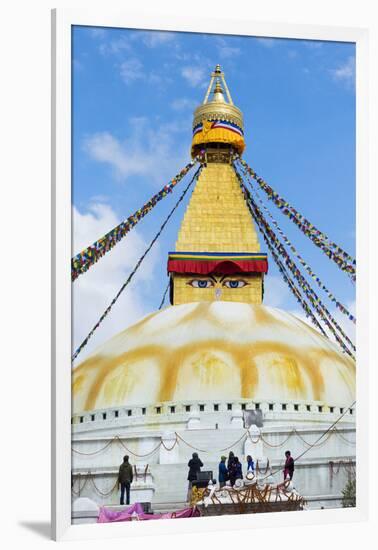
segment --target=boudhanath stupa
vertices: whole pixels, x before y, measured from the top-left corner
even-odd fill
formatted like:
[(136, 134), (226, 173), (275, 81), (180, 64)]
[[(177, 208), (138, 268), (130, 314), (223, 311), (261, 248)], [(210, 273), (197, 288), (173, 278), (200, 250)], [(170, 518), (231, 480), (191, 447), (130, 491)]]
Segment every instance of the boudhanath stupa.
[[(170, 283), (170, 305), (122, 330), (74, 368), (72, 391), (72, 462), (73, 500), (85, 498), (99, 505), (119, 505), (116, 477), (124, 455), (128, 454), (136, 473), (131, 488), (131, 503), (148, 502), (153, 510), (173, 510), (187, 506), (187, 464), (193, 452), (198, 453), (207, 471), (217, 478), (220, 456), (232, 450), (245, 467), (246, 455), (252, 455), (262, 476), (271, 473), (277, 477), (272, 482), (282, 481), (281, 471), (286, 449), (295, 457), (307, 452), (295, 465), (293, 483), (311, 509), (340, 507), (342, 490), (348, 479), (348, 466), (355, 464), (355, 407), (355, 362), (338, 345), (291, 313), (264, 305), (264, 280), (268, 275), (268, 256), (260, 247), (259, 236), (231, 161), (234, 154), (242, 155), (245, 146), (243, 115), (233, 102), (221, 68), (216, 66), (204, 101), (194, 112), (191, 156), (202, 155), (202, 168), (184, 215), (173, 252), (168, 250), (167, 266)], [(319, 439), (340, 415), (344, 415), (326, 437)]]

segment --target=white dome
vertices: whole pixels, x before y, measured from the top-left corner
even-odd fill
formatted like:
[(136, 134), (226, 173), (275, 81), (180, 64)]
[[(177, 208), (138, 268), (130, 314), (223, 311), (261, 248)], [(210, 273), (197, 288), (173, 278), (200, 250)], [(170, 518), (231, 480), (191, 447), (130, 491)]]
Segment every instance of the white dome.
[(289, 313), (265, 306), (228, 302), (196, 302), (167, 308), (151, 315), (120, 333), (107, 342), (73, 370), (73, 403), (74, 413), (121, 406), (216, 399), (230, 400), (244, 398), (256, 401), (288, 401), (293, 400), (320, 401), (331, 406), (347, 406), (355, 399), (355, 362), (340, 351), (338, 347), (309, 326)]

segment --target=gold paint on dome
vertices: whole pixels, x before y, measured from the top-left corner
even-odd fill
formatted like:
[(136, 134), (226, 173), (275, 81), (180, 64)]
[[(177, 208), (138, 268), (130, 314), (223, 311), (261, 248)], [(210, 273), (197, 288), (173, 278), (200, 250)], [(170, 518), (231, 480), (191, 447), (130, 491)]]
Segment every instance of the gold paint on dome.
[[(124, 399), (128, 398), (132, 395), (135, 384), (139, 381), (140, 391), (146, 392), (146, 386), (142, 374), (149, 375), (148, 371), (143, 373), (143, 364), (154, 362), (159, 367), (160, 359), (166, 352), (164, 346), (152, 345), (145, 345), (116, 356), (107, 358), (99, 357), (103, 367), (97, 370), (97, 375), (92, 384), (85, 403), (85, 410), (90, 410), (96, 408), (106, 408), (106, 404), (110, 400), (115, 401), (115, 405), (121, 405)], [(119, 377), (113, 377), (113, 384), (111, 389), (108, 385), (109, 378), (111, 378), (114, 370), (119, 370)], [(120, 400), (118, 395), (120, 384), (126, 389)], [(136, 379), (134, 365), (139, 364), (138, 380)], [(125, 372), (127, 372), (127, 377), (123, 377)], [(105, 390), (106, 394), (102, 395)]]
[[(139, 323), (139, 328), (130, 327), (109, 341), (73, 371), (73, 409), (75, 414), (92, 410), (121, 406), (145, 406), (165, 402), (201, 401), (211, 399), (249, 399), (257, 401), (269, 400), (279, 402), (297, 399), (308, 403), (319, 401), (330, 406), (347, 406), (355, 397), (355, 363), (341, 353), (335, 345), (288, 313), (266, 307), (240, 303), (218, 302), (171, 306), (166, 323), (163, 310), (149, 317), (149, 323)], [(228, 321), (229, 316), (234, 319), (232, 331)], [(176, 326), (171, 320), (177, 315)], [(237, 322), (238, 311), (241, 321)]]

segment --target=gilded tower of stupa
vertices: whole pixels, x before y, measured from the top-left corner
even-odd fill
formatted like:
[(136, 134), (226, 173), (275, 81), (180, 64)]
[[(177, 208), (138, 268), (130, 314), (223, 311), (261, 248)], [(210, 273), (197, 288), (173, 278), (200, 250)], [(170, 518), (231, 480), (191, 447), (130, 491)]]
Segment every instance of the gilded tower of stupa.
[(171, 302), (175, 305), (191, 302), (219, 300), (261, 304), (263, 295), (263, 279), (267, 269), (266, 253), (262, 255), (256, 230), (231, 163), (232, 155), (236, 152), (241, 154), (245, 148), (243, 116), (240, 110), (234, 105), (221, 69), (218, 64), (211, 76), (211, 80), (203, 103), (194, 111), (192, 150), (192, 157), (201, 152), (205, 160), (204, 165), (182, 222), (176, 244), (176, 250), (169, 254), (168, 268), (172, 283)]

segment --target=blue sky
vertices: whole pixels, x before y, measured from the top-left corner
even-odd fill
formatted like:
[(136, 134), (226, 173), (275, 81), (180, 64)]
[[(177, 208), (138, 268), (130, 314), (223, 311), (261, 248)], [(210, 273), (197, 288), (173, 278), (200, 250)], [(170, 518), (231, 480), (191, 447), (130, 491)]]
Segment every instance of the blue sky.
[[(74, 253), (91, 243), (138, 208), (178, 172), (189, 160), (193, 109), (202, 101), (214, 66), (220, 62), (235, 104), (244, 112), (246, 147), (244, 158), (257, 172), (304, 215), (351, 254), (355, 252), (355, 44), (245, 37), (78, 27), (73, 28), (73, 159)], [(117, 247), (74, 283), (74, 348), (84, 338), (124, 281), (180, 194), (181, 184), (172, 195), (160, 203)], [(172, 250), (187, 201), (185, 201), (131, 285), (80, 357), (142, 316), (157, 309), (167, 283), (166, 260), (168, 250)], [(285, 219), (272, 204), (270, 209), (281, 226), (313, 269), (344, 304), (354, 308), (354, 288), (349, 279)], [(298, 306), (287, 290), (271, 260), (266, 285), (265, 304), (299, 313)], [(350, 334), (352, 329), (346, 320), (345, 328)]]

